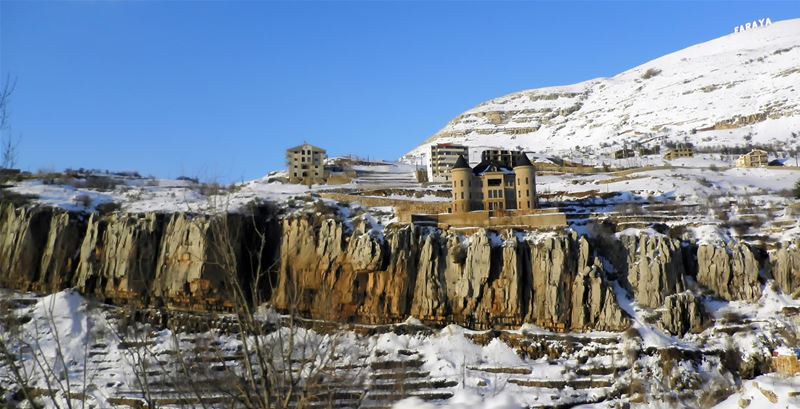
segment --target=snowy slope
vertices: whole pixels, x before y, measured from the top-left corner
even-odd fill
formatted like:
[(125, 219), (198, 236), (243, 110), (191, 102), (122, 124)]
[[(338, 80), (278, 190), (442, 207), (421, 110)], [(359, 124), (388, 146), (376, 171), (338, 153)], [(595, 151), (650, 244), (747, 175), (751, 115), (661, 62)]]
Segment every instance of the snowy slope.
[(700, 145), (741, 145), (747, 142), (764, 144), (777, 142), (796, 147), (800, 141), (792, 132), (800, 133), (800, 19), (793, 19), (739, 33), (734, 33), (663, 56), (610, 78), (600, 78), (573, 85), (528, 90), (493, 99), (463, 113), (402, 158), (410, 162), (422, 160), (431, 143), (452, 142), (473, 146), (497, 146), (549, 153), (564, 153), (578, 146), (600, 148), (610, 151), (635, 142), (663, 136), (661, 140), (687, 141)]

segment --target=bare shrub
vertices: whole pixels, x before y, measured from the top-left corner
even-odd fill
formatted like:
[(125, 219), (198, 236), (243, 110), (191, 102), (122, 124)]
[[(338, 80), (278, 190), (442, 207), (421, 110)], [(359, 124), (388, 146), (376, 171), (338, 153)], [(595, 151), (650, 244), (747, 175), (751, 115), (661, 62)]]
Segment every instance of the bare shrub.
[(793, 192), (794, 196), (796, 199), (800, 199), (800, 180), (798, 180), (795, 184), (793, 188)]
[(642, 74), (641, 78), (647, 80), (645, 79), (649, 79), (658, 75), (662, 72), (660, 69), (654, 68), (650, 68)]
[(80, 194), (73, 199), (76, 205), (81, 206), (84, 208), (88, 208), (91, 206), (92, 202), (92, 197), (87, 194)]
[(721, 317), (724, 322), (729, 325), (742, 325), (745, 321), (745, 317), (740, 313), (734, 310), (728, 310), (723, 313)]
[(704, 388), (700, 391), (700, 395), (697, 400), (697, 408), (707, 409), (715, 406), (733, 393), (733, 390), (729, 384), (716, 376), (704, 385)]
[(686, 225), (673, 225), (675, 226), (670, 226), (668, 233), (669, 237), (675, 239), (681, 239), (684, 237), (688, 230)]
[(121, 209), (121, 204), (117, 202), (107, 202), (99, 204), (95, 207), (98, 213), (103, 214), (109, 214), (117, 211)]
[(641, 205), (634, 203), (623, 203), (615, 206), (613, 210), (623, 215), (640, 215), (644, 213), (643, 208)]
[(37, 197), (32, 195), (26, 194), (22, 194), (18, 193), (5, 189), (0, 188), (0, 203), (10, 203), (15, 207), (19, 207), (28, 205), (32, 203)]
[(119, 185), (123, 183), (115, 178), (99, 175), (89, 175), (82, 181), (76, 183), (76, 186), (100, 191), (110, 191), (114, 189)]

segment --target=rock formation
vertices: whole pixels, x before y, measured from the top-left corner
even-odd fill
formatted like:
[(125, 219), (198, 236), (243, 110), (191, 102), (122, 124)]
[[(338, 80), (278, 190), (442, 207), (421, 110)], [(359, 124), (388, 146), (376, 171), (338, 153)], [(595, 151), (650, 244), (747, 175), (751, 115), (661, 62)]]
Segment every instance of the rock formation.
[(633, 293), (635, 301), (642, 306), (653, 308), (661, 306), (667, 296), (680, 292), (685, 290), (683, 257), (680, 241), (663, 236), (650, 236), (642, 234), (638, 237), (632, 236), (624, 236), (620, 238), (628, 252), (627, 261), (627, 273), (623, 280), (624, 285)]
[[(216, 217), (186, 214), (125, 213), (81, 215), (43, 207), (20, 208), (0, 207), (0, 283), (7, 287), (48, 292), (71, 286), (110, 302), (157, 303), (180, 309), (205, 309), (230, 308), (229, 285), (233, 278), (267, 296), (275, 308), (315, 318), (372, 323), (399, 322), (412, 315), (430, 324), (456, 323), (474, 328), (516, 327), (526, 322), (556, 330), (624, 330), (630, 321), (617, 302), (612, 283), (591, 243), (572, 232), (531, 234), (525, 235), (509, 230), (500, 233), (484, 230), (468, 235), (410, 225), (387, 226), (381, 234), (369, 228), (364, 220), (349, 221), (336, 216), (306, 213), (288, 216), (278, 221), (273, 215), (253, 219), (239, 215)], [(642, 236), (615, 246), (628, 252), (623, 282), (643, 306), (660, 306), (668, 296), (683, 290), (680, 243), (666, 238)], [(256, 285), (252, 264), (260, 254), (263, 268)], [(268, 230), (268, 252), (253, 243)]]
[(789, 294), (793, 294), (800, 289), (800, 241), (796, 241), (792, 243), (783, 243), (780, 248), (771, 252), (769, 256), (769, 261), (772, 275), (779, 288), (785, 293)]
[(687, 333), (701, 333), (708, 319), (702, 304), (692, 293), (688, 291), (666, 297), (663, 307), (659, 309), (661, 314), (658, 323), (661, 328), (673, 335), (677, 335), (681, 336)]
[(698, 267), (697, 282), (711, 290), (714, 295), (730, 301), (738, 300), (753, 301), (759, 298), (761, 294), (761, 287), (758, 281), (760, 266), (749, 246), (743, 243), (730, 243), (726, 246), (718, 246), (711, 244), (700, 245), (697, 253)]

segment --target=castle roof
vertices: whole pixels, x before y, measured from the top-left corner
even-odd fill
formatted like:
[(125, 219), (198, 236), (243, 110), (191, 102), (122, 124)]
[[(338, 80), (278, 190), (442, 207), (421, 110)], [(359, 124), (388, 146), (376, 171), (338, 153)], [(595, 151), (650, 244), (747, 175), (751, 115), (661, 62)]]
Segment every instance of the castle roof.
[(533, 165), (527, 156), (524, 152), (519, 152), (519, 157), (517, 161), (517, 165), (514, 167), (527, 166), (533, 166)]
[(473, 169), (473, 173), (478, 176), (482, 175), (489, 172), (510, 173), (514, 172), (502, 162), (496, 161), (485, 160), (476, 165)]
[(464, 155), (459, 155), (452, 169), (461, 169), (465, 168), (468, 169), (470, 168), (466, 160), (463, 156)]

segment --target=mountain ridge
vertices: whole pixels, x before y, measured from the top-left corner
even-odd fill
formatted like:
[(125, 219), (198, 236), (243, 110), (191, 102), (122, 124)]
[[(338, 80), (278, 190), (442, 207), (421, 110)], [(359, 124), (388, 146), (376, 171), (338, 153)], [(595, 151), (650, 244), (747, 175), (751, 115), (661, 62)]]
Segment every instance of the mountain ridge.
[(639, 65), (614, 76), (596, 78), (574, 84), (523, 90), (483, 102), (459, 115), (401, 159), (413, 163), (426, 162), (427, 147), (432, 143), (449, 142), (472, 146), (494, 146), (552, 154), (559, 154), (587, 148), (609, 151), (655, 137), (675, 141), (687, 141), (699, 145), (735, 146), (749, 143), (797, 146), (798, 139), (791, 134), (800, 132), (800, 70), (794, 62), (800, 60), (800, 18), (776, 22), (771, 25), (729, 34), (670, 53)]

